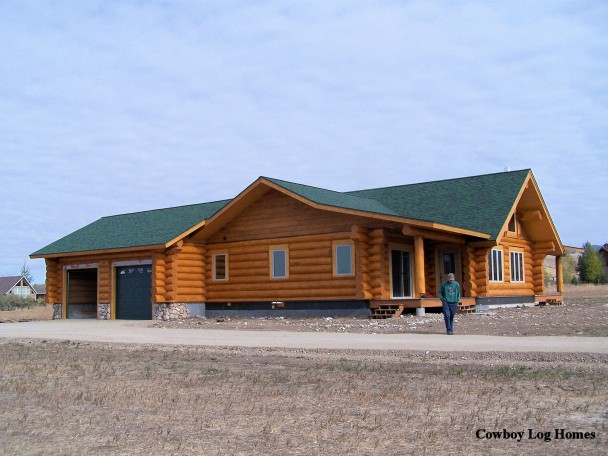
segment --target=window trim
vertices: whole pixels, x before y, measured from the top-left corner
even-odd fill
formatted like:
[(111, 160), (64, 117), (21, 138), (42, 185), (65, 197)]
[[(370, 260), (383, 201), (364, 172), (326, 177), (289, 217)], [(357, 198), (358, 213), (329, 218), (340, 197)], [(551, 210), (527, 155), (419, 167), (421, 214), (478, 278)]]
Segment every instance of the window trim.
[[(489, 282), (496, 283), (504, 283), (504, 252), (502, 248), (492, 248), (488, 255), (488, 278)], [(500, 253), (500, 269), (492, 267), (496, 261), (494, 253)], [(497, 273), (498, 277), (495, 276)]]
[[(269, 259), (270, 269), (269, 273), (272, 280), (284, 280), (289, 279), (289, 245), (276, 245), (269, 247)], [(275, 276), (274, 259), (275, 259), (274, 254), (276, 252), (281, 252), (279, 251), (285, 252), (285, 265), (284, 276)]]
[[(332, 241), (332, 255), (333, 277), (355, 277), (355, 249), (354, 242), (349, 240), (345, 240), (343, 241)], [(339, 273), (338, 262), (338, 247), (344, 247), (347, 246), (350, 248), (350, 273)]]
[[(229, 252), (214, 252), (212, 255), (212, 278), (213, 282), (227, 282), (229, 279)], [(224, 256), (224, 278), (217, 278), (217, 257)]]
[[(525, 283), (525, 255), (523, 250), (515, 249), (510, 250), (510, 278), (512, 283)], [(515, 268), (514, 267), (514, 262), (513, 260), (514, 256), (520, 256), (519, 267), (517, 271), (518, 275), (522, 275), (519, 279), (514, 277)]]

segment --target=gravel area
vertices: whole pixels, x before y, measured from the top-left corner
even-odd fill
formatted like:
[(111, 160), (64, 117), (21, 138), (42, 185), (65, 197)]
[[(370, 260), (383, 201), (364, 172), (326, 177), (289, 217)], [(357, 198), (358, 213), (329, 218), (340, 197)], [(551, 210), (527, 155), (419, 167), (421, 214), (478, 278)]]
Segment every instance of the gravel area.
[[(470, 335), (515, 336), (565, 336), (608, 337), (608, 297), (566, 299), (562, 306), (534, 306), (499, 308), (479, 313), (463, 313), (456, 316), (455, 333)], [(275, 318), (231, 318), (227, 316), (213, 319), (197, 318), (172, 322), (156, 321), (148, 323), (148, 327), (163, 328), (221, 329), (310, 332), (328, 332), (374, 334), (400, 334), (405, 333), (440, 334), (445, 332), (442, 312), (435, 310), (428, 310), (425, 316), (419, 317), (410, 312), (398, 318), (378, 320), (359, 318), (316, 318), (296, 319), (279, 317)]]

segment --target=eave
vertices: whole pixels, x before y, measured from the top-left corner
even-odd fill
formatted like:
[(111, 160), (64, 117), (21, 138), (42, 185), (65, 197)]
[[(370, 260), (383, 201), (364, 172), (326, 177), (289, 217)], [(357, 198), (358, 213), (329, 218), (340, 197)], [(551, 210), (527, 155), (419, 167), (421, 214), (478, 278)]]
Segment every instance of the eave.
[(119, 252), (123, 253), (147, 251), (160, 250), (164, 250), (167, 246), (164, 244), (159, 244), (157, 245), (153, 245), (130, 247), (106, 249), (79, 251), (73, 252), (75, 251), (38, 255), (30, 255), (30, 259), (52, 259), (66, 257), (98, 255), (115, 253)]

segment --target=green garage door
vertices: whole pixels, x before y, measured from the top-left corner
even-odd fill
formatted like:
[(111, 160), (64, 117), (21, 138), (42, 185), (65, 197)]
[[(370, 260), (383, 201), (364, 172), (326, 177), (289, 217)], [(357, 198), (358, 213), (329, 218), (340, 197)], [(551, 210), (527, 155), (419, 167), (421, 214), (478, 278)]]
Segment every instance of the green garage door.
[(152, 318), (151, 300), (151, 265), (137, 265), (137, 266), (116, 267), (116, 319), (149, 320)]

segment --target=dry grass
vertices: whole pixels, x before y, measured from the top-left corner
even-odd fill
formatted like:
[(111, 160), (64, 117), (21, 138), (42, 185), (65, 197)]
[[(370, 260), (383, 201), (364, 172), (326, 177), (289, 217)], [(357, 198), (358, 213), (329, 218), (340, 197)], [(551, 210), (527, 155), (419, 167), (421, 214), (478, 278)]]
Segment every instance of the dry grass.
[[(590, 284), (581, 284), (579, 285), (565, 284), (563, 294), (565, 298), (585, 298), (604, 297), (608, 297), (608, 284), (600, 284), (596, 285)], [(556, 292), (556, 285), (551, 285), (546, 287), (546, 293), (552, 293)]]
[(36, 306), (29, 308), (18, 309), (7, 311), (0, 311), (0, 321), (14, 322), (36, 320), (51, 320), (53, 315), (53, 306), (48, 304), (46, 305)]
[[(464, 359), (438, 354), (395, 353), (372, 357), (351, 352), (331, 353), (280, 350), (143, 347), (61, 343), (3, 341), (0, 345), (0, 432), (4, 454), (171, 455), (265, 455), (358, 454), (362, 455), (443, 454), (598, 454), (607, 452), (606, 421), (608, 357), (599, 355), (541, 355), (533, 365), (491, 356)], [(475, 432), (480, 429), (494, 430), (554, 432), (554, 428), (597, 433), (595, 440), (556, 440), (490, 441), (476, 439)]]

